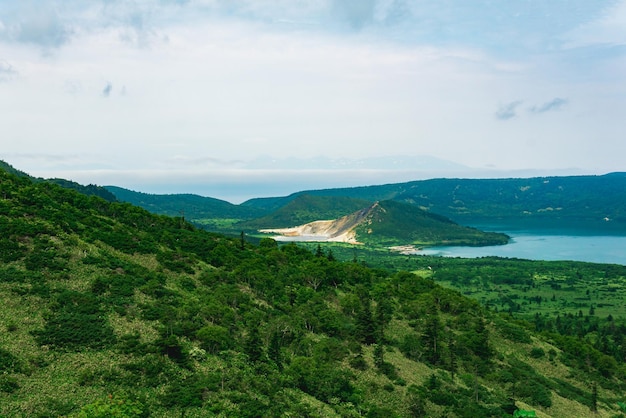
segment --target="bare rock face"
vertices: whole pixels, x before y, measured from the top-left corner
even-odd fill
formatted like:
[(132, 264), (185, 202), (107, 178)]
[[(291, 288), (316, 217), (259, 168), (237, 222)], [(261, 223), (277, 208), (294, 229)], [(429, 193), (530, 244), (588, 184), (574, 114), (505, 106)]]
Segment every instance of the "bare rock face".
[(361, 225), (370, 221), (370, 215), (380, 207), (378, 201), (369, 207), (340, 218), (335, 220), (319, 220), (302, 225), (289, 228), (271, 229), (264, 229), (259, 231), (263, 233), (272, 233), (287, 237), (303, 237), (314, 238), (318, 241), (343, 242), (356, 244), (360, 243), (356, 240), (356, 228)]

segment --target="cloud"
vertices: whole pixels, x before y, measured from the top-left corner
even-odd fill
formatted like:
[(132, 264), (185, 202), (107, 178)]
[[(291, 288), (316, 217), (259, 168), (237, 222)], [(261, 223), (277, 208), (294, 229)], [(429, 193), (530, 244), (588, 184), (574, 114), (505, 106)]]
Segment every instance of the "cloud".
[(43, 5), (38, 2), (24, 2), (8, 10), (4, 10), (5, 16), (0, 34), (4, 38), (15, 42), (38, 45), (47, 48), (57, 48), (63, 45), (69, 41), (74, 32), (66, 20), (59, 14), (57, 10), (48, 5)]
[(102, 96), (106, 98), (110, 96), (111, 93), (113, 88), (112, 83), (108, 82), (107, 83), (103, 89), (102, 92)]
[(513, 118), (517, 116), (517, 109), (523, 102), (519, 100), (515, 101), (505, 104), (501, 105), (497, 111), (496, 110), (495, 117), (499, 120), (508, 120)]
[(69, 94), (73, 96), (74, 96), (78, 94), (82, 91), (82, 86), (80, 81), (76, 80), (66, 80), (64, 83), (64, 91)]
[(13, 66), (9, 63), (7, 61), (1, 60), (0, 61), (0, 82), (8, 81), (9, 80), (14, 76), (18, 73), (17, 72)]
[(568, 103), (567, 99), (557, 97), (548, 102), (545, 103), (539, 106), (533, 106), (528, 110), (532, 113), (537, 114), (545, 113), (546, 112), (559, 110)]
[(341, 19), (346, 19), (351, 26), (356, 29), (359, 29), (373, 21), (377, 0), (361, 0), (355, 1), (333, 0), (332, 5), (333, 10), (338, 14)]

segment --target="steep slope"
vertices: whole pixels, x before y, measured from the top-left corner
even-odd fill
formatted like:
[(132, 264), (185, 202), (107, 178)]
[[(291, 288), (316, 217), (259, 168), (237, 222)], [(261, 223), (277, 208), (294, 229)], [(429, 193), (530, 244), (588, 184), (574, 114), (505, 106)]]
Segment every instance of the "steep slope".
[[(259, 246), (199, 230), (178, 218), (161, 217), (126, 203), (112, 203), (46, 182), (38, 183), (0, 171), (0, 417), (77, 417), (110, 416), (141, 417), (219, 416), (230, 417), (293, 416), (355, 417), (362, 416), (408, 417), (417, 416), (503, 417), (520, 407), (537, 410), (544, 416), (610, 416), (618, 413), (626, 381), (623, 361), (604, 353), (583, 339), (548, 337), (532, 333), (526, 324), (513, 322), (452, 291), (441, 288), (428, 278), (405, 272), (374, 271), (357, 262), (340, 262), (290, 244), (279, 247), (273, 240), (263, 240)], [(532, 351), (550, 354), (530, 357)]]
[(333, 220), (344, 216), (350, 214), (370, 205), (371, 202), (360, 199), (341, 197), (313, 196), (304, 194), (296, 197), (285, 205), (274, 212), (260, 218), (241, 223), (240, 226), (244, 228), (256, 229), (269, 228), (282, 228), (291, 227), (308, 223), (319, 220)]
[(310, 240), (315, 238), (320, 240), (356, 243), (365, 243), (388, 246), (393, 245), (489, 245), (506, 244), (509, 238), (504, 234), (482, 232), (476, 229), (461, 226), (442, 216), (436, 215), (407, 204), (391, 201), (382, 201), (335, 220), (321, 220), (290, 228), (282, 228), (262, 229), (261, 232), (278, 234), (290, 237), (302, 237)]

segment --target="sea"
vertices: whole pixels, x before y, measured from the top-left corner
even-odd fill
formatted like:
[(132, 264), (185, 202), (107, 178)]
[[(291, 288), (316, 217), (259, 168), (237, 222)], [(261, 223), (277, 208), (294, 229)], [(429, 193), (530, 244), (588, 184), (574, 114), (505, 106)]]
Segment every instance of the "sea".
[(495, 224), (476, 224), (470, 225), (481, 230), (503, 232), (511, 237), (511, 241), (505, 245), (477, 247), (467, 247), (447, 246), (426, 248), (415, 252), (415, 254), (432, 255), (451, 257), (474, 258), (489, 256), (494, 256), (535, 260), (567, 260), (626, 265), (626, 232), (621, 230), (613, 230), (605, 227), (595, 228), (578, 228), (570, 226), (536, 226), (528, 228), (518, 224)]

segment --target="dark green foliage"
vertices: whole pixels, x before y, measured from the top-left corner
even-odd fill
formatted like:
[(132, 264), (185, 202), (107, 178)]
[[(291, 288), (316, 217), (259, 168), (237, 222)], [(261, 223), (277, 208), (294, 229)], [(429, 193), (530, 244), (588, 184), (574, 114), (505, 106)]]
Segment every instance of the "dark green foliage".
[(200, 342), (203, 348), (210, 353), (216, 353), (222, 350), (226, 350), (232, 348), (234, 344), (234, 342), (228, 330), (222, 326), (216, 325), (207, 325), (196, 331), (196, 337)]
[(408, 358), (412, 360), (420, 360), (423, 354), (422, 340), (416, 333), (410, 333), (406, 334), (400, 344), (400, 349), (404, 355)]
[(0, 347), (0, 374), (9, 373), (18, 373), (22, 371), (22, 362), (18, 358), (8, 351)]
[(550, 389), (535, 379), (531, 379), (517, 385), (516, 386), (516, 395), (534, 405), (538, 405), (547, 408), (552, 405), (552, 398)]
[(248, 356), (251, 362), (256, 362), (262, 359), (264, 355), (264, 352), (259, 330), (258, 324), (254, 321), (249, 328), (249, 332), (245, 339), (244, 344), (244, 351)]
[(0, 238), (0, 262), (7, 263), (18, 260), (23, 258), (26, 253), (26, 248), (22, 245), (21, 245), (16, 241), (3, 237), (4, 238)]
[(533, 347), (530, 352), (530, 356), (534, 358), (542, 358), (545, 356), (545, 352), (542, 348), (538, 347)]
[(11, 266), (5, 267), (0, 267), (0, 282), (11, 283), (23, 283), (30, 280), (30, 278), (33, 276), (22, 270), (20, 270), (15, 267)]
[(157, 255), (157, 260), (166, 268), (172, 271), (177, 272), (183, 272), (193, 274), (195, 261), (189, 254), (181, 251), (160, 251)]
[(531, 339), (529, 333), (525, 329), (511, 321), (497, 320), (498, 329), (502, 336), (512, 341), (522, 343), (530, 343)]
[(98, 400), (90, 404), (84, 406), (80, 411), (78, 415), (79, 418), (137, 418), (146, 417), (149, 415), (148, 410), (142, 402), (138, 400), (130, 400), (123, 397), (110, 395), (107, 398)]
[[(534, 324), (490, 312), (458, 292), (442, 288), (435, 282), (444, 279), (524, 286), (531, 289), (539, 278), (557, 271), (568, 280), (575, 276), (592, 277), (598, 270), (612, 278), (623, 276), (622, 267), (534, 263), (490, 258), (470, 261), (389, 255), (375, 260), (365, 248), (324, 247), (284, 244), (266, 238), (258, 247), (248, 235), (242, 249), (240, 237), (230, 238), (197, 230), (181, 218), (159, 217), (125, 203), (110, 203), (50, 184), (36, 184), (26, 178), (16, 178), (0, 171), (0, 226), (3, 232), (0, 247), (6, 251), (0, 267), (0, 283), (13, 314), (25, 304), (26, 320), (15, 314), (6, 325), (5, 345), (0, 351), (0, 416), (21, 408), (35, 379), (43, 377), (58, 384), (56, 362), (70, 360), (77, 370), (63, 369), (63, 383), (72, 396), (71, 400), (42, 399), (32, 410), (35, 417), (117, 413), (118, 407), (138, 408), (135, 415), (280, 416), (321, 416), (328, 409), (340, 416), (433, 416), (441, 413), (461, 417), (500, 417), (511, 411), (510, 395), (539, 408), (548, 408), (554, 393), (588, 407), (604, 408), (624, 387), (624, 324), (621, 317), (606, 318), (598, 301), (594, 300), (595, 317), (562, 314), (558, 317), (542, 314)], [(542, 369), (520, 362), (501, 347), (503, 340), (518, 352), (536, 357), (531, 364), (558, 364), (571, 374), (561, 380), (545, 376)], [(401, 367), (413, 360), (432, 374), (422, 386)], [(39, 348), (27, 333), (35, 320), (44, 324), (34, 335)], [(27, 343), (24, 351), (15, 349), (14, 336)], [(88, 361), (110, 354), (112, 361), (101, 364)], [(507, 308), (522, 304), (520, 298), (511, 298)], [(575, 380), (591, 382), (582, 390)], [(398, 271), (401, 265), (417, 274)], [(543, 325), (542, 335), (532, 329)], [(397, 349), (407, 358), (397, 358)]]
[[(301, 195), (295, 198), (283, 207), (270, 214), (263, 217), (242, 223), (241, 226), (254, 229), (291, 227), (296, 225), (300, 225), (319, 220), (336, 219), (353, 213), (371, 205), (370, 201), (358, 199), (320, 196)], [(245, 207), (251, 206), (241, 205)]]
[[(491, 221), (501, 219), (516, 220), (527, 228), (533, 224), (550, 228), (577, 227), (602, 228), (609, 233), (619, 230), (623, 232), (626, 228), (623, 208), (626, 201), (626, 175), (622, 173), (613, 173), (600, 176), (579, 176), (491, 179), (433, 179), (394, 184), (338, 189), (303, 191), (281, 198), (252, 199), (241, 205), (268, 210), (276, 210), (302, 195), (317, 196), (333, 196), (347, 198), (364, 199), (371, 202), (391, 199), (426, 208), (431, 212), (443, 215), (463, 224), (473, 220)], [(601, 219), (608, 217), (615, 221), (609, 225)]]
[(11, 376), (5, 375), (0, 375), (0, 392), (3, 392), (9, 394), (13, 393), (19, 389), (20, 387), (17, 381), (17, 379)]
[(362, 295), (360, 308), (357, 313), (356, 322), (356, 326), (357, 338), (362, 342), (366, 344), (374, 344), (377, 340), (377, 329), (376, 324), (372, 315), (370, 298), (366, 295)]
[(130, 203), (143, 208), (154, 213), (176, 217), (183, 216), (188, 219), (223, 218), (231, 218), (248, 219), (263, 214), (263, 212), (250, 207), (237, 206), (222, 200), (190, 194), (160, 195), (149, 194), (137, 192), (113, 186), (106, 186), (105, 188), (114, 195), (118, 200)]
[(73, 350), (78, 350), (84, 348), (103, 348), (111, 346), (115, 341), (115, 337), (97, 298), (93, 295), (88, 293), (81, 293), (67, 290), (61, 293), (56, 297), (56, 301), (52, 306), (52, 313), (46, 320), (44, 328), (34, 333), (39, 344)]
[(459, 225), (445, 217), (419, 208), (413, 205), (387, 200), (378, 203), (369, 209), (367, 216), (368, 222), (356, 228), (358, 240), (366, 243), (388, 245), (405, 245), (409, 243), (420, 245), (491, 245), (506, 244), (509, 240), (508, 235), (497, 233), (488, 233)]
[(286, 375), (291, 383), (297, 388), (323, 401), (328, 402), (335, 398), (345, 402), (353, 400), (355, 393), (355, 389), (351, 381), (351, 376), (343, 370), (338, 369), (331, 364), (325, 363), (318, 363), (309, 358), (301, 357), (297, 357), (292, 360), (290, 365), (285, 371)]

